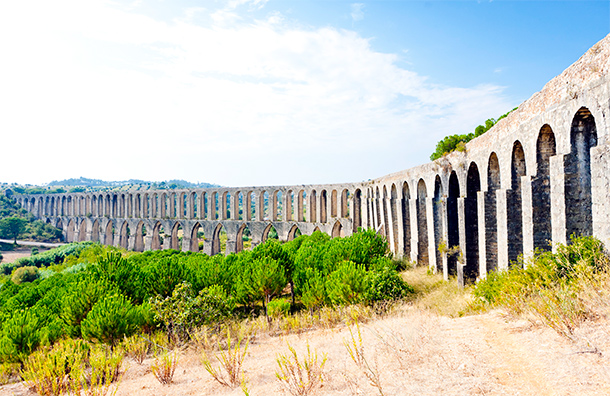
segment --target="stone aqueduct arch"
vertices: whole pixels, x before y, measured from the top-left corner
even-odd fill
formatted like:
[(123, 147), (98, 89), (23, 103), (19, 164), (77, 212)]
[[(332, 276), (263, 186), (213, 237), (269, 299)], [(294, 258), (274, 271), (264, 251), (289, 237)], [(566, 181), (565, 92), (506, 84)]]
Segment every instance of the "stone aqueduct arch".
[[(93, 240), (137, 250), (167, 248), (198, 249), (198, 243), (193, 242), (194, 228), (201, 229), (206, 237), (203, 251), (212, 255), (218, 251), (218, 231), (223, 227), (228, 234), (227, 252), (239, 251), (242, 247), (237, 238), (246, 227), (251, 231), (254, 244), (262, 242), (273, 225), (282, 241), (293, 239), (297, 230), (306, 235), (318, 229), (332, 236), (349, 235), (361, 227), (375, 230), (386, 237), (393, 252), (448, 276), (458, 274), (471, 281), (493, 270), (506, 268), (521, 255), (530, 256), (535, 249), (550, 250), (554, 244), (568, 242), (571, 234), (594, 235), (610, 246), (610, 129), (607, 122), (610, 111), (610, 80), (606, 74), (610, 68), (610, 36), (603, 40), (571, 66), (489, 131), (466, 145), (466, 150), (449, 154), (436, 161), (362, 183), (323, 185), (201, 189), (172, 191), (142, 191), (34, 196), (17, 195), (16, 199), (29, 211), (63, 229), (66, 240)], [(185, 232), (181, 247), (170, 241), (157, 242), (160, 227), (167, 231), (179, 226)], [(438, 246), (459, 247), (463, 257), (449, 256)]]

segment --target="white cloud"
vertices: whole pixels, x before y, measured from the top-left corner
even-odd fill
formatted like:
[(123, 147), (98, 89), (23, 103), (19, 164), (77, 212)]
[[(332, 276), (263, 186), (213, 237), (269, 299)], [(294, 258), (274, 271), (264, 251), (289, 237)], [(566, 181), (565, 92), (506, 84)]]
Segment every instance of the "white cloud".
[(353, 21), (357, 22), (363, 19), (364, 17), (364, 7), (365, 7), (364, 3), (353, 3), (350, 5), (351, 9), (351, 16)]
[[(219, 10), (233, 17), (217, 20), (218, 10), (185, 10), (183, 19), (161, 20), (130, 10), (121, 10), (105, 2), (41, 1), (39, 7), (12, 4), (0, 6), (0, 32), (3, 61), (0, 65), (0, 105), (3, 110), (0, 125), (4, 137), (3, 146), (24, 150), (3, 150), (4, 163), (20, 163), (0, 178), (4, 181), (41, 182), (75, 176), (115, 179), (141, 178), (158, 180), (180, 178), (231, 185), (244, 185), (356, 181), (392, 172), (427, 160), (421, 146), (433, 149), (436, 140), (449, 133), (464, 133), (455, 125), (472, 125), (510, 107), (503, 98), (501, 88), (495, 86), (453, 87), (433, 85), (423, 76), (397, 66), (397, 55), (376, 52), (367, 39), (352, 31), (329, 28), (300, 28), (286, 24), (279, 14), (271, 12), (266, 20), (256, 20), (225, 7)], [(264, 1), (234, 1), (228, 5), (264, 6)], [(194, 12), (208, 23), (194, 22)], [(25, 153), (35, 161), (23, 162)]]

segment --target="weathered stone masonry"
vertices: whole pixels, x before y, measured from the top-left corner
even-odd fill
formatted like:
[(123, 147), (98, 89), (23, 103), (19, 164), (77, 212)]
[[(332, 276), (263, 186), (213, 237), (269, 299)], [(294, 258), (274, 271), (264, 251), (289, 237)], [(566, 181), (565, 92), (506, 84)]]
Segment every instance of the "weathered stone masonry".
[[(306, 235), (317, 229), (332, 236), (349, 235), (361, 227), (374, 229), (386, 236), (392, 251), (449, 276), (455, 274), (472, 280), (492, 270), (506, 268), (520, 255), (531, 255), (535, 249), (552, 249), (553, 244), (566, 243), (571, 235), (595, 235), (610, 247), (610, 146), (608, 120), (610, 109), (610, 35), (598, 43), (576, 62), (484, 135), (468, 143), (465, 151), (453, 153), (433, 162), (362, 183), (322, 185), (202, 189), (173, 191), (161, 190), (33, 196), (19, 195), (15, 198), (29, 211), (62, 229), (67, 241), (92, 240), (136, 250), (168, 248), (198, 250), (197, 230), (205, 233), (204, 252), (211, 254), (219, 252), (219, 234), (223, 226), (228, 236), (227, 253), (241, 250), (241, 235), (246, 226), (251, 232), (254, 244), (264, 242), (272, 225), (282, 240), (293, 239), (297, 230)], [(438, 246), (459, 247), (463, 260), (439, 250)], [(159, 235), (161, 228), (172, 236), (160, 244)], [(180, 247), (177, 235), (180, 228), (185, 233)]]

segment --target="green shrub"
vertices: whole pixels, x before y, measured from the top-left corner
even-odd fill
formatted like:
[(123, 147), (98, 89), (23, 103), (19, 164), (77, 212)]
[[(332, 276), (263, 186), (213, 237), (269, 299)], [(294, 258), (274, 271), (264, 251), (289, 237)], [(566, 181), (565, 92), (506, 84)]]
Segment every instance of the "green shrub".
[(326, 288), (330, 301), (336, 305), (349, 305), (358, 303), (362, 301), (364, 292), (366, 287), (366, 271), (363, 264), (362, 266), (350, 261), (345, 261), (338, 265), (336, 271), (331, 273), (326, 282)]
[(24, 309), (13, 313), (11, 317), (2, 324), (2, 338), (0, 338), (0, 361), (9, 362), (24, 362), (28, 355), (38, 347), (41, 341), (41, 330), (43, 322), (36, 312), (31, 309)]
[(413, 293), (414, 289), (407, 284), (396, 271), (388, 267), (385, 267), (380, 270), (375, 271), (371, 271), (367, 274), (366, 285), (366, 290), (364, 294), (364, 299), (370, 304), (381, 301), (402, 299), (402, 298), (409, 293)]
[(27, 266), (25, 267), (18, 268), (12, 273), (11, 280), (16, 284), (20, 284), (26, 282), (32, 282), (37, 279), (38, 279), (39, 275), (38, 268), (31, 266)]
[(106, 296), (96, 303), (81, 324), (81, 330), (83, 337), (90, 340), (103, 342), (113, 346), (125, 336), (133, 334), (139, 327), (141, 323), (141, 315), (138, 308), (134, 307), (127, 298), (119, 294), (112, 294)]
[(183, 282), (175, 288), (171, 296), (163, 298), (159, 296), (150, 299), (150, 307), (155, 319), (163, 324), (170, 338), (175, 337), (179, 340), (185, 340), (189, 338), (192, 330), (199, 326), (213, 324), (225, 319), (233, 312), (234, 306), (232, 298), (227, 295), (222, 287), (215, 285), (202, 290), (196, 297), (189, 283)]
[(277, 299), (269, 301), (267, 309), (269, 316), (273, 318), (277, 318), (285, 316), (290, 313), (291, 305), (290, 301), (283, 299)]
[(34, 256), (38, 254), (39, 254), (39, 248), (35, 246), (31, 248), (31, 255)]

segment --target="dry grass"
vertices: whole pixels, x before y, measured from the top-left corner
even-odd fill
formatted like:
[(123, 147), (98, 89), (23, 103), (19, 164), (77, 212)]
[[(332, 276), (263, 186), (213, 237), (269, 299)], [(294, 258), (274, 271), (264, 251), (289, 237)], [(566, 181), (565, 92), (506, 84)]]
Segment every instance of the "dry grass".
[(442, 316), (458, 317), (473, 313), (472, 308), (473, 297), (468, 287), (460, 289), (454, 279), (449, 280), (448, 282), (444, 281), (442, 275), (438, 274), (431, 274), (426, 267), (418, 267), (402, 273), (403, 279), (414, 288), (415, 292), (412, 298), (411, 304), (416, 308), (423, 310), (428, 310)]
[(154, 361), (151, 365), (151, 370), (155, 378), (163, 385), (167, 385), (172, 383), (177, 366), (178, 360), (178, 356), (176, 352), (168, 352), (156, 357)]
[(297, 352), (289, 343), (288, 345), (289, 353), (285, 354), (279, 354), (277, 357), (278, 370), (275, 374), (283, 389), (294, 396), (305, 396), (314, 394), (323, 383), (323, 369), (327, 359), (327, 355), (323, 353), (321, 361), (318, 360), (318, 354), (316, 350), (312, 352), (309, 343), (307, 343), (307, 352), (303, 359), (299, 359)]

